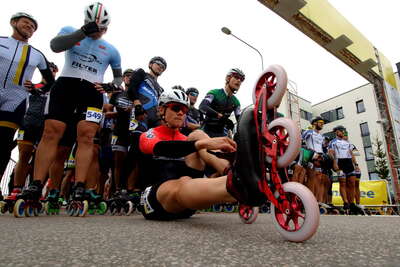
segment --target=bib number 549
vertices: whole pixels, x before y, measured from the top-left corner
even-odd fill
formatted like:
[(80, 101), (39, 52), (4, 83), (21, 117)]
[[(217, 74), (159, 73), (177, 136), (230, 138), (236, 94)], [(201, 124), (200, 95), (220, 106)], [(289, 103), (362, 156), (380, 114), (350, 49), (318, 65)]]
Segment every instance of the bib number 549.
[(102, 113), (100, 109), (91, 107), (89, 107), (87, 108), (86, 117), (85, 121), (92, 121), (90, 122), (100, 123), (100, 122), (102, 118)]

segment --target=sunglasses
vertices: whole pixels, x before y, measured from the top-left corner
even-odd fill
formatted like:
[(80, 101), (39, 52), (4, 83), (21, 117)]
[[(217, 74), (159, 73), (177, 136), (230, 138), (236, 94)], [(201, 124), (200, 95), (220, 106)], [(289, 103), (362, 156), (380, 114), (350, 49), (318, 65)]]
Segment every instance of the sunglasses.
[(188, 112), (189, 108), (186, 106), (181, 104), (175, 103), (171, 103), (166, 105), (168, 109), (169, 108), (173, 111), (177, 113), (181, 111), (185, 114)]
[(246, 79), (242, 76), (237, 74), (233, 74), (232, 77), (234, 77), (236, 79), (241, 81), (242, 82)]
[(194, 92), (190, 92), (189, 95), (196, 97), (198, 96), (198, 93)]
[(156, 61), (153, 62), (157, 64), (164, 69), (167, 67), (160, 61), (156, 60)]

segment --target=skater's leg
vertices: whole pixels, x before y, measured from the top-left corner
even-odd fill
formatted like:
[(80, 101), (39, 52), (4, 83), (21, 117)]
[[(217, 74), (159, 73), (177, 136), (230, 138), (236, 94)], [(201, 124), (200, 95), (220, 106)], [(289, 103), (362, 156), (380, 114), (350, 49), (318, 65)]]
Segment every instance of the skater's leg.
[(181, 177), (180, 179), (167, 181), (160, 186), (157, 191), (157, 199), (162, 206), (167, 212), (176, 213), (180, 212), (186, 209), (201, 209), (210, 207), (212, 204), (232, 202), (237, 201), (226, 191), (226, 185), (227, 175), (213, 179), (192, 179), (189, 177)]
[(34, 148), (32, 143), (18, 143), (19, 156), (18, 161), (15, 168), (14, 187), (22, 188), (24, 186), (25, 182), (28, 172), (29, 168), (28, 167), (29, 159), (31, 158), (32, 154)]

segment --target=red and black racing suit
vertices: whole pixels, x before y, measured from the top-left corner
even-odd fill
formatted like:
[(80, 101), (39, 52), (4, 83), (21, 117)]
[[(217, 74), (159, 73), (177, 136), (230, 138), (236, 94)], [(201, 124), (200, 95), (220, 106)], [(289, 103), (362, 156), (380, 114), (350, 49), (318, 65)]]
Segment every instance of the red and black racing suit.
[(140, 166), (140, 172), (139, 181), (146, 188), (142, 194), (140, 206), (142, 213), (146, 219), (165, 220), (170, 220), (182, 218), (187, 218), (194, 214), (195, 210), (186, 210), (180, 213), (176, 214), (169, 213), (163, 209), (156, 197), (157, 190), (161, 184), (169, 180), (178, 179), (183, 176), (189, 176), (195, 178), (204, 177), (204, 171), (191, 168), (186, 165), (184, 157), (197, 151), (195, 147), (195, 141), (187, 141), (187, 137), (181, 133), (176, 129), (172, 129), (164, 125), (151, 129), (141, 135), (139, 141), (139, 147), (142, 154)]

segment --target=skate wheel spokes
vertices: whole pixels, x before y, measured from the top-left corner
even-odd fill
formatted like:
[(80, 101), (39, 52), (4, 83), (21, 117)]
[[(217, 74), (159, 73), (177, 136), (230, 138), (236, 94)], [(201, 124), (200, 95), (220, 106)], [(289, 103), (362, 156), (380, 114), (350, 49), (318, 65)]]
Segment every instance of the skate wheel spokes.
[(242, 222), (246, 224), (251, 224), (255, 221), (257, 217), (259, 212), (259, 208), (241, 204), (239, 206), (239, 216)]
[(289, 241), (298, 242), (304, 241), (312, 237), (317, 230), (319, 223), (319, 219), (320, 217), (318, 204), (314, 196), (308, 188), (296, 182), (289, 182), (282, 185), (285, 192), (289, 205), (281, 205), (282, 210), (272, 204), (271, 207), (271, 213), (274, 219), (273, 221), (275, 226), (281, 235)]
[(270, 123), (268, 127), (269, 132), (276, 137), (278, 147), (278, 151), (277, 167), (282, 168), (287, 167), (297, 156), (300, 150), (301, 144), (300, 132), (297, 126), (293, 120), (286, 118), (277, 118)]
[(282, 66), (278, 65), (272, 65), (265, 69), (264, 71), (259, 77), (254, 87), (253, 94), (253, 104), (256, 104), (256, 99), (264, 89), (265, 90), (268, 98), (267, 103), (268, 110), (273, 108), (279, 106), (283, 96), (285, 94), (287, 87), (287, 82), (288, 80), (286, 72)]

